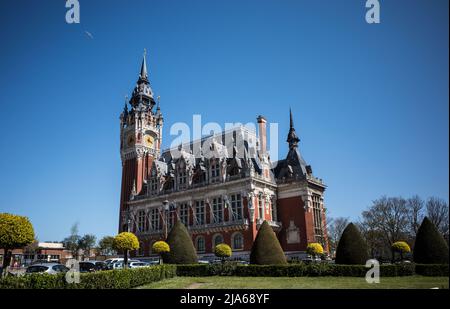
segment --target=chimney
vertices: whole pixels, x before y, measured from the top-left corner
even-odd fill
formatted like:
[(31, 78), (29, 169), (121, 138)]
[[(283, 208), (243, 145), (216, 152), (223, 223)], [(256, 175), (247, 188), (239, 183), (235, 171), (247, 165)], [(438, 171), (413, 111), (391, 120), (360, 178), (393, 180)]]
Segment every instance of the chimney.
[(267, 122), (266, 119), (262, 116), (261, 115), (257, 117), (258, 126), (259, 134), (260, 154), (263, 155), (266, 153), (267, 147), (267, 142), (266, 123)]

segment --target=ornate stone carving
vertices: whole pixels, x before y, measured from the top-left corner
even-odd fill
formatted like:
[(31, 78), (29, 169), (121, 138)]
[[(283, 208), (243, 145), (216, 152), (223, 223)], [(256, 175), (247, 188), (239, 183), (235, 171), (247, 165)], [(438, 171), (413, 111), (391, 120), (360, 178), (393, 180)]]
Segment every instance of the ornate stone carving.
[(296, 244), (300, 243), (300, 236), (299, 229), (295, 224), (293, 220), (290, 220), (289, 226), (286, 230), (286, 240), (288, 244)]

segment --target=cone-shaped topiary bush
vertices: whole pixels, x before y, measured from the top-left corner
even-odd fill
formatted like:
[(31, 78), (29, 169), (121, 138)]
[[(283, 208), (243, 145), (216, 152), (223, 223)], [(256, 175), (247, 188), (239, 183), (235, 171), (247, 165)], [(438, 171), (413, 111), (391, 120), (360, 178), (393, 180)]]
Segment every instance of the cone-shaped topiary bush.
[(181, 221), (177, 221), (174, 225), (169, 234), (166, 242), (167, 242), (170, 248), (170, 252), (164, 253), (162, 255), (164, 263), (173, 264), (191, 264), (199, 262), (197, 256), (191, 237), (183, 223)]
[(256, 237), (251, 250), (250, 259), (251, 264), (269, 265), (280, 264), (285, 264), (287, 263), (285, 255), (277, 238), (274, 232), (270, 226), (267, 221), (264, 221), (259, 230)]
[(424, 264), (449, 264), (449, 249), (444, 239), (433, 223), (426, 217), (425, 217), (421, 225), (418, 230), (413, 251), (414, 262)]
[(367, 246), (358, 229), (353, 223), (349, 223), (343, 232), (339, 241), (336, 253), (336, 258), (335, 263), (338, 264), (349, 264), (347, 265), (357, 264), (361, 265), (365, 264), (368, 259)]

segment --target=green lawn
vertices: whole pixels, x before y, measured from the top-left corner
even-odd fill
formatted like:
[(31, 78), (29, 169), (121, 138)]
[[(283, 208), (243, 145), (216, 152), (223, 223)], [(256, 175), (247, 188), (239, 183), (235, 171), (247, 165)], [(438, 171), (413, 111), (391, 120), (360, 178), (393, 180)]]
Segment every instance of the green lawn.
[(203, 289), (284, 289), (332, 289), (336, 288), (347, 289), (370, 289), (374, 288), (385, 289), (401, 289), (442, 288), (449, 289), (449, 277), (430, 277), (418, 276), (396, 277), (380, 277), (380, 284), (367, 284), (364, 278), (348, 277), (225, 277), (213, 276), (211, 277), (177, 277), (165, 280), (140, 287), (146, 289), (194, 289), (198, 288)]

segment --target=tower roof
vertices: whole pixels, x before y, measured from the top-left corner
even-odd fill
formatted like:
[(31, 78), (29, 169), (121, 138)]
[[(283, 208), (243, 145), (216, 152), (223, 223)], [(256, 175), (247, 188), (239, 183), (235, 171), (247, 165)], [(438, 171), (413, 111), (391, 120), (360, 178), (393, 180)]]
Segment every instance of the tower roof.
[(290, 108), (290, 129), (288, 134), (287, 141), (289, 143), (289, 147), (290, 149), (299, 147), (298, 146), (298, 143), (300, 140), (297, 135), (294, 128), (292, 111)]
[(132, 96), (130, 100), (130, 104), (134, 107), (139, 106), (137, 105), (153, 108), (155, 102), (153, 96), (153, 92), (150, 86), (150, 83), (148, 77), (148, 73), (146, 59), (146, 50), (144, 50), (143, 58), (142, 60), (141, 67), (138, 80), (133, 92)]
[(142, 79), (148, 80), (148, 76), (146, 60), (146, 51), (144, 48), (144, 53), (142, 62), (140, 71), (140, 75), (139, 78)]

